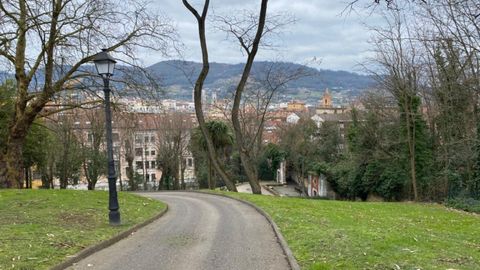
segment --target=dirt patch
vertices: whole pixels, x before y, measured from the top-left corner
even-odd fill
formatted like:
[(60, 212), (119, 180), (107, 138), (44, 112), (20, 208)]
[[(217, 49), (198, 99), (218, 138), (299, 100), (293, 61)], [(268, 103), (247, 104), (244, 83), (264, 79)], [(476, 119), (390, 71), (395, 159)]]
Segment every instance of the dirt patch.
[(461, 265), (466, 264), (472, 261), (474, 259), (471, 257), (460, 257), (458, 258), (440, 258), (439, 261), (446, 263), (448, 263), (456, 265)]
[(10, 225), (15, 224), (13, 225), (26, 223), (30, 222), (28, 220), (23, 213), (14, 213), (16, 214), (4, 213), (0, 212), (0, 221), (0, 226), (3, 225)]
[(59, 221), (59, 225), (63, 227), (83, 227), (81, 228), (90, 227), (94, 227), (96, 223), (95, 220), (94, 216), (90, 213), (86, 212), (81, 213), (77, 212), (70, 213), (68, 212), (62, 212), (57, 215), (57, 220)]

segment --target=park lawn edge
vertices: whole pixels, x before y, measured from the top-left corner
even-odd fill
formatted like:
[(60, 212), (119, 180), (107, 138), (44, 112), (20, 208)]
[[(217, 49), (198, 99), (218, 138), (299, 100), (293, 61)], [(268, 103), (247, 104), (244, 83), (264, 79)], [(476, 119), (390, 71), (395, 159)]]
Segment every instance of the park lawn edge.
[[(165, 203), (129, 192), (119, 192), (120, 211), (122, 215), (122, 224), (118, 226), (109, 226), (108, 221), (108, 192), (102, 191), (46, 190), (0, 190), (0, 216), (6, 217), (6, 221), (0, 222), (0, 231), (5, 232), (4, 237), (11, 238), (12, 242), (5, 241), (0, 244), (0, 269), (53, 269), (64, 269), (79, 260), (126, 237), (135, 231), (160, 217), (167, 211), (168, 207)], [(18, 215), (16, 205), (31, 205)], [(76, 219), (74, 224), (69, 218)], [(84, 219), (79, 213), (88, 217)], [(21, 241), (23, 238), (29, 241)]]
[[(275, 197), (231, 192), (206, 190), (205, 193), (218, 194), (247, 201), (254, 204), (263, 210), (274, 220), (295, 256), (302, 269), (444, 269), (480, 269), (480, 237), (473, 232), (480, 226), (480, 216), (469, 213), (451, 209), (439, 204), (417, 203), (408, 202), (404, 203), (354, 202), (319, 200), (292, 197)], [(367, 228), (361, 221), (357, 224), (343, 224), (339, 222), (336, 211), (341, 215), (345, 212), (352, 213), (352, 209), (359, 212), (366, 219), (372, 219), (373, 223), (368, 223)], [(299, 216), (291, 218), (292, 212), (297, 212), (296, 206), (292, 207), (295, 202), (305, 208), (314, 206), (318, 209), (325, 208), (334, 209), (333, 216), (323, 216), (319, 219), (304, 209), (298, 209)], [(328, 234), (314, 234), (329, 222), (335, 226), (326, 228), (342, 237), (337, 244), (336, 239), (331, 239)], [(383, 238), (382, 242), (364, 237), (369, 234), (374, 238)], [(412, 233), (412, 222), (419, 226), (418, 230)], [(430, 232), (434, 238), (429, 239), (422, 230)], [(398, 228), (391, 225), (392, 221), (398, 222)], [(429, 222), (429, 218), (434, 218), (439, 223)], [(359, 237), (352, 236), (351, 232), (359, 233)], [(378, 233), (386, 228), (389, 232)], [(388, 255), (395, 258), (388, 260)], [(382, 225), (383, 218), (387, 220)], [(359, 227), (358, 231), (351, 229)], [(386, 212), (388, 216), (383, 217)], [(298, 233), (300, 227), (302, 232)]]
[(160, 213), (155, 216), (139, 224), (135, 225), (129, 229), (121, 232), (117, 234), (111, 238), (85, 248), (70, 258), (55, 266), (50, 269), (53, 270), (60, 270), (65, 269), (71, 266), (94, 253), (106, 248), (129, 236), (136, 231), (162, 217), (168, 210), (168, 204)]

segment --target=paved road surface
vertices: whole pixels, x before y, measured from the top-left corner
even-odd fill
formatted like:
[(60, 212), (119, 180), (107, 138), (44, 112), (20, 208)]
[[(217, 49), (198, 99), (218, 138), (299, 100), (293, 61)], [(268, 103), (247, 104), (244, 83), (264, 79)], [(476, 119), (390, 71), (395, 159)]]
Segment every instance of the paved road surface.
[(205, 194), (182, 192), (166, 192), (162, 193), (146, 193), (142, 195), (166, 202), (169, 206), (169, 211), (161, 218), (136, 232), (131, 236), (113, 245), (90, 256), (68, 269), (112, 269), (116, 270), (149, 269), (195, 270), (220, 269), (230, 270), (239, 269), (252, 270), (257, 269), (261, 270), (268, 269), (276, 270), (289, 269), (287, 261), (279, 244), (271, 228), (266, 219), (252, 208), (239, 202), (227, 198)]

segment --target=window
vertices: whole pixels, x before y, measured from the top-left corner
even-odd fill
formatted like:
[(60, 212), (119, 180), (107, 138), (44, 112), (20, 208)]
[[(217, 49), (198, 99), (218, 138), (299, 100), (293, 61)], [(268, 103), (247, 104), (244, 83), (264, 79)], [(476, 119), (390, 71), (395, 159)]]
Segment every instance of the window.
[(146, 173), (145, 178), (147, 182), (150, 181), (149, 176), (149, 174), (147, 174)]
[(140, 135), (136, 135), (135, 138), (135, 143), (139, 144), (142, 143), (142, 137)]
[(187, 158), (187, 167), (192, 167), (193, 165), (193, 159), (191, 158)]
[(154, 143), (155, 141), (155, 137), (153, 136), (150, 137), (150, 142)]
[(156, 153), (155, 150), (152, 150), (151, 153), (152, 156), (155, 156)]
[(135, 148), (135, 155), (138, 156), (142, 156), (143, 150), (142, 148)]
[(144, 139), (145, 143), (148, 143), (149, 141), (149, 136), (145, 136)]
[(149, 156), (150, 152), (147, 150), (145, 150), (145, 156)]
[(152, 181), (155, 181), (156, 179), (156, 174), (152, 174), (151, 177)]
[(148, 165), (150, 165), (149, 161), (145, 161), (145, 168), (148, 169), (151, 167)]
[(156, 168), (156, 161), (151, 161), (151, 168)]
[(136, 164), (136, 169), (143, 169), (143, 165), (142, 161), (137, 161)]

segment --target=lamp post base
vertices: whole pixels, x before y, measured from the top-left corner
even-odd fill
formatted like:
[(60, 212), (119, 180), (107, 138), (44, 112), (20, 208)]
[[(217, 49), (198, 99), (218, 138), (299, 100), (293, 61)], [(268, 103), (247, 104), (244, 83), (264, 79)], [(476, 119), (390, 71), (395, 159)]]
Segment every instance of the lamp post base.
[(109, 221), (110, 225), (116, 226), (121, 224), (120, 212), (117, 210), (111, 210), (109, 213)]

